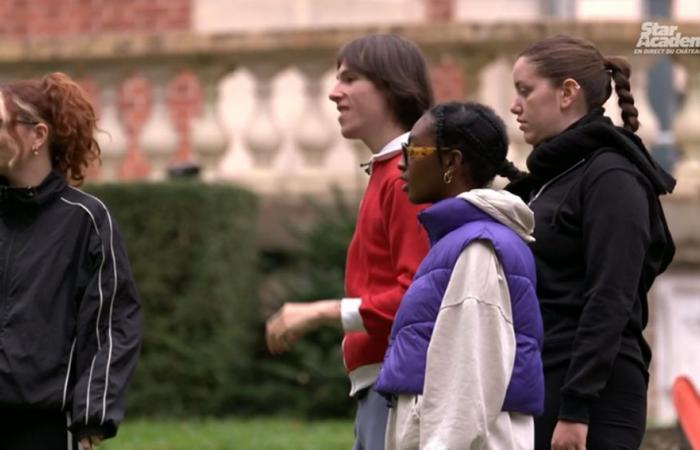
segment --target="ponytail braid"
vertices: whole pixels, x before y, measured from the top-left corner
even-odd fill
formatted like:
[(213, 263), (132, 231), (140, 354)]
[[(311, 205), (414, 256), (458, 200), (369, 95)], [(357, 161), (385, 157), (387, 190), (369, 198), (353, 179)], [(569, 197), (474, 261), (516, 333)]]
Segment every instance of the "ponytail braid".
[(631, 88), (629, 79), (631, 74), (631, 69), (629, 64), (624, 58), (618, 57), (607, 57), (604, 61), (606, 70), (610, 71), (618, 99), (618, 103), (621, 109), (621, 114), (625, 128), (635, 133), (639, 127), (638, 111), (634, 104), (634, 99), (631, 93)]
[(498, 175), (506, 178), (511, 182), (516, 181), (523, 178), (527, 175), (527, 172), (524, 172), (517, 168), (513, 162), (507, 159), (506, 159), (496, 173)]

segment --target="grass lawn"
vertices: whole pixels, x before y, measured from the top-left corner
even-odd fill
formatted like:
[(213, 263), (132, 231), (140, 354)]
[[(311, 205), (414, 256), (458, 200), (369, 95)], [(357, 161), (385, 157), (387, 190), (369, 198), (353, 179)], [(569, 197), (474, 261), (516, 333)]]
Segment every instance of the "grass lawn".
[(350, 450), (353, 440), (353, 424), (351, 420), (322, 421), (298, 421), (291, 419), (216, 419), (164, 420), (138, 419), (127, 421), (121, 426), (117, 437), (109, 440), (97, 447), (98, 450), (251, 450)]

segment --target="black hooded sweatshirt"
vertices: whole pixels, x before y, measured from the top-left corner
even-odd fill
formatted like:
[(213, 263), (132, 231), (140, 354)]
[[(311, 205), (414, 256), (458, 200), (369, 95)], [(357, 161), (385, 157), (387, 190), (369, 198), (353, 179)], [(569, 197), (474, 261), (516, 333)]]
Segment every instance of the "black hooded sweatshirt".
[(0, 177), (0, 413), (10, 414), (14, 411), (65, 411), (70, 419), (69, 426), (77, 438), (97, 434), (107, 438), (113, 436), (124, 414), (126, 387), (137, 362), (142, 332), (142, 315), (124, 244), (114, 221), (104, 205), (96, 198), (68, 186), (61, 173), (54, 171), (36, 188), (12, 188)]
[(650, 157), (640, 139), (633, 133), (613, 125), (598, 107), (558, 135), (536, 146), (526, 161), (530, 173), (524, 178), (511, 184), (506, 188), (528, 202), (535, 215), (535, 241), (531, 246), (536, 260), (538, 292), (545, 331), (543, 357), (545, 372), (568, 367), (561, 393), (560, 419), (588, 423), (590, 402), (597, 398), (605, 386), (617, 358), (625, 358), (637, 364), (646, 376), (652, 353), (641, 332), (648, 322), (647, 293), (657, 275), (664, 271), (672, 259), (675, 249), (658, 196), (672, 191), (676, 181)]

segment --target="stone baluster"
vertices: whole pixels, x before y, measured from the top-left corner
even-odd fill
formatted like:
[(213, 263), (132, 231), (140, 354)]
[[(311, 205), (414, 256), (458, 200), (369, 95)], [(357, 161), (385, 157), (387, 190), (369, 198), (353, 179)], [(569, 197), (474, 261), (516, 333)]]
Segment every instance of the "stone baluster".
[(676, 117), (673, 126), (682, 156), (675, 169), (675, 175), (678, 181), (676, 194), (686, 196), (697, 196), (700, 192), (700, 67), (700, 59), (696, 56), (691, 55), (679, 57), (679, 61), (687, 71), (686, 98), (682, 109)]
[(273, 81), (279, 70), (279, 66), (271, 63), (257, 63), (250, 64), (249, 69), (255, 80), (255, 105), (243, 136), (248, 148), (255, 167), (267, 169), (271, 168), (280, 150), (282, 142), (282, 134), (272, 109)]
[(190, 123), (192, 145), (203, 170), (203, 177), (210, 180), (215, 178), (221, 161), (226, 151), (229, 139), (223, 127), (217, 110), (219, 97), (219, 82), (228, 69), (222, 66), (213, 64), (195, 69), (202, 88), (202, 114)]
[(651, 149), (656, 143), (660, 130), (660, 124), (655, 112), (651, 105), (648, 96), (648, 77), (649, 69), (655, 61), (655, 58), (648, 57), (637, 57), (632, 59), (631, 84), (632, 93), (637, 110), (639, 114), (638, 119), (640, 123), (640, 127), (637, 133), (642, 139), (648, 149)]
[(115, 70), (111, 70), (98, 73), (94, 76), (99, 83), (100, 95), (99, 101), (100, 107), (98, 130), (95, 137), (101, 149), (101, 158), (102, 162), (100, 178), (104, 181), (116, 181), (119, 177), (119, 168), (127, 152), (128, 146), (128, 138), (125, 132), (119, 116), (118, 89), (123, 75)]
[(155, 180), (165, 179), (167, 166), (178, 145), (178, 136), (169, 116), (166, 95), (166, 87), (171, 74), (170, 67), (154, 67), (146, 70), (145, 74), (149, 80), (152, 88), (152, 103), (151, 112), (143, 127), (139, 141), (141, 149), (147, 157), (151, 168), (150, 179)]
[(304, 162), (309, 168), (317, 168), (322, 166), (335, 137), (333, 124), (324, 113), (324, 108), (320, 101), (327, 101), (325, 94), (322, 90), (323, 85), (322, 78), (327, 66), (327, 60), (308, 60), (299, 64), (299, 68), (304, 77), (306, 102), (297, 121), (295, 140)]
[(152, 89), (147, 79), (142, 76), (134, 74), (133, 69), (119, 87), (118, 104), (119, 113), (127, 136), (128, 145), (126, 154), (118, 170), (120, 180), (146, 179), (151, 169), (139, 145), (139, 138), (144, 125), (150, 114), (152, 101)]

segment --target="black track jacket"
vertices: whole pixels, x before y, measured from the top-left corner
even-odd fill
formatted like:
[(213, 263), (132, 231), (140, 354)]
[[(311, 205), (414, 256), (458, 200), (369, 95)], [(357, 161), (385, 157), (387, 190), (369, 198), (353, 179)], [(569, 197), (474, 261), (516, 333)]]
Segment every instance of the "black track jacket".
[(114, 221), (102, 202), (83, 192), (68, 186), (60, 173), (54, 170), (37, 188), (8, 188), (6, 180), (0, 178), (0, 411), (27, 410), (64, 410), (70, 415), (70, 428), (78, 438), (100, 432), (106, 438), (113, 436), (124, 414), (126, 388), (137, 362), (142, 332), (142, 315), (124, 244)]

